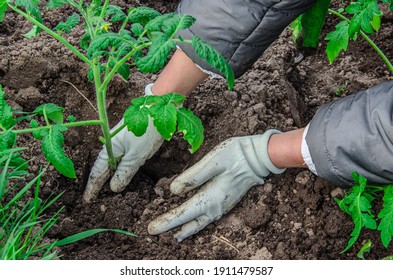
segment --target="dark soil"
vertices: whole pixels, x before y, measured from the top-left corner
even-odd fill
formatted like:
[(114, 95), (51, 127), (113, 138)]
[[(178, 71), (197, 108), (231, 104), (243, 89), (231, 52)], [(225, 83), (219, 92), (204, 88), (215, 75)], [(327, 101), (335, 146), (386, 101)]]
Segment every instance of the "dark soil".
[[(120, 194), (112, 193), (106, 185), (95, 202), (87, 205), (81, 199), (90, 169), (101, 147), (98, 137), (101, 133), (97, 127), (71, 129), (66, 133), (65, 148), (67, 155), (74, 161), (78, 177), (75, 181), (64, 177), (51, 167), (43, 177), (41, 197), (66, 191), (51, 211), (64, 207), (58, 222), (49, 233), (49, 239), (60, 239), (91, 228), (117, 228), (131, 231), (140, 237), (135, 238), (115, 233), (102, 233), (59, 250), (64, 259), (356, 259), (356, 254), (364, 242), (371, 238), (374, 246), (366, 258), (379, 259), (392, 253), (392, 247), (385, 249), (382, 245), (377, 232), (364, 230), (354, 248), (344, 254), (340, 253), (345, 247), (353, 226), (349, 217), (338, 209), (333, 197), (341, 198), (345, 191), (313, 175), (310, 171), (291, 169), (281, 175), (268, 176), (264, 185), (253, 187), (232, 211), (197, 234), (179, 244), (173, 237), (174, 231), (151, 237), (147, 232), (147, 225), (152, 219), (185, 201), (188, 195), (178, 197), (169, 193), (168, 184), (169, 180), (199, 160), (216, 145), (232, 136), (259, 134), (271, 128), (287, 131), (306, 125), (320, 105), (366, 88), (393, 77), (379, 56), (361, 39), (351, 44), (347, 52), (330, 66), (324, 53), (325, 42), (321, 39), (321, 48), (315, 55), (307, 58), (291, 74), (285, 74), (290, 60), (296, 53), (288, 29), (255, 64), (253, 68), (236, 81), (235, 89), (229, 93), (224, 80), (211, 79), (201, 85), (187, 100), (185, 106), (193, 110), (203, 121), (206, 139), (201, 149), (193, 155), (189, 154), (187, 144), (177, 134), (171, 142), (165, 142), (159, 151), (136, 175), (129, 186)], [(66, 108), (65, 112), (76, 116), (78, 120), (97, 118), (97, 114), (81, 94), (94, 103), (93, 85), (86, 80), (87, 68), (65, 48), (44, 33), (31, 41), (20, 36), (32, 27), (21, 17), (9, 12), (0, 28), (0, 81), (13, 108), (30, 111), (42, 103), (51, 102)], [(133, 72), (129, 82), (116, 77), (109, 87), (108, 106), (112, 126), (119, 121), (131, 98), (142, 95), (145, 85), (155, 80), (157, 76)], [(391, 12), (385, 14), (380, 32), (372, 37), (389, 58), (393, 59), (393, 25)], [(40, 151), (40, 144), (27, 134), (19, 137), (20, 144), (30, 147), (23, 155), (30, 160), (32, 174), (36, 174), (40, 166), (45, 166), (46, 162)], [(149, 5), (163, 12), (173, 11), (178, 1), (125, 1), (131, 5)], [(59, 14), (47, 13), (44, 17), (44, 23), (51, 27), (64, 20), (71, 10), (61, 9)], [(334, 28), (338, 20), (330, 15), (324, 30), (325, 34)], [(81, 32), (80, 27), (68, 35), (68, 40), (78, 46), (77, 39)], [(294, 95), (303, 106), (294, 106), (289, 101)], [(118, 5), (126, 5), (123, 1), (117, 0)], [(77, 92), (70, 84), (71, 82), (81, 93)]]

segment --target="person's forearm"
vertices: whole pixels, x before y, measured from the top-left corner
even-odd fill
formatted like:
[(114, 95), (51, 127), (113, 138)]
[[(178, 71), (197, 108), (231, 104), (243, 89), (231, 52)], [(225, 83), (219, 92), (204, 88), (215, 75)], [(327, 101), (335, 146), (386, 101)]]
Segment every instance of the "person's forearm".
[(154, 83), (152, 91), (155, 95), (161, 95), (173, 92), (181, 94), (187, 96), (203, 81), (209, 76), (198, 68), (190, 58), (182, 51), (178, 49), (175, 52), (173, 56), (167, 65), (161, 73), (158, 78)]
[(270, 138), (268, 145), (268, 152), (270, 159), (274, 165), (278, 168), (307, 167), (304, 162), (301, 152), (301, 147), (302, 139), (304, 128), (299, 129), (278, 134), (273, 134)]

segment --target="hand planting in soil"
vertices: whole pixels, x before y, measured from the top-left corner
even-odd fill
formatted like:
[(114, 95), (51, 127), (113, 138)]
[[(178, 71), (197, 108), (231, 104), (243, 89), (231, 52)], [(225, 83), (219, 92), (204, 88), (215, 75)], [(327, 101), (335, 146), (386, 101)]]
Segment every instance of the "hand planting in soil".
[[(184, 40), (176, 34), (180, 30), (190, 27), (196, 20), (191, 16), (171, 13), (162, 15), (153, 9), (145, 7), (131, 8), (125, 14), (119, 6), (110, 5), (108, 1), (76, 2), (72, 0), (52, 0), (47, 2), (46, 9), (59, 8), (67, 4), (74, 8), (76, 12), (52, 29), (44, 26), (39, 1), (0, 0), (0, 22), (4, 20), (5, 12), (12, 10), (21, 15), (34, 24), (33, 29), (23, 36), (32, 39), (44, 31), (59, 41), (89, 66), (88, 79), (94, 82), (99, 119), (93, 120), (75, 121), (71, 118), (65, 123), (62, 108), (54, 104), (43, 104), (31, 114), (18, 119), (14, 118), (11, 110), (5, 111), (4, 98), (2, 111), (7, 123), (2, 125), (1, 142), (8, 147), (14, 145), (16, 134), (31, 132), (36, 139), (41, 140), (43, 152), (48, 161), (62, 174), (71, 178), (76, 178), (73, 162), (65, 155), (62, 146), (64, 141), (63, 132), (71, 127), (91, 125), (100, 125), (103, 133), (100, 139), (105, 146), (108, 164), (111, 170), (115, 170), (118, 163), (123, 155), (113, 152), (112, 138), (126, 127), (136, 136), (141, 136), (146, 132), (150, 118), (163, 139), (170, 140), (176, 130), (182, 132), (186, 141), (191, 144), (191, 152), (195, 152), (203, 142), (203, 129), (201, 121), (189, 110), (181, 106), (185, 97), (175, 93), (170, 93), (164, 96), (146, 96), (132, 100), (132, 105), (125, 111), (123, 123), (110, 132), (105, 102), (107, 95), (107, 87), (114, 75), (119, 74), (126, 80), (130, 78), (131, 67), (135, 67), (142, 72), (155, 72), (162, 68), (171, 52), (179, 42), (193, 45), (196, 53), (227, 77), (229, 88), (233, 86), (234, 79), (232, 69), (224, 58), (204, 41), (195, 36), (190, 40)], [(71, 45), (61, 34), (68, 33), (79, 24), (81, 17), (84, 21), (85, 34), (80, 38), (80, 47)], [(42, 116), (45, 124), (41, 125), (37, 120), (31, 120), (29, 129), (14, 129), (14, 125), (20, 120), (35, 116)], [(148, 49), (147, 54), (143, 49)]]

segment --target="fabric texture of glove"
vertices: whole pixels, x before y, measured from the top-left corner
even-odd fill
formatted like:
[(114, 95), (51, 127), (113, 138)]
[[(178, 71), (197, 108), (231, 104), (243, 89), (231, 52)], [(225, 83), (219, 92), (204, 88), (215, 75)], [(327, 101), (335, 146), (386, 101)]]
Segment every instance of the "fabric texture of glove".
[[(197, 1), (191, 0), (182, 0), (177, 9), (178, 13), (191, 15), (196, 18), (196, 23), (187, 30), (181, 30), (179, 33), (183, 39), (190, 39), (195, 35), (206, 41), (222, 54), (229, 62), (234, 71), (235, 77), (239, 77), (246, 71), (251, 68), (253, 64), (292, 21), (309, 8), (316, 0), (234, 0), (230, 1), (224, 0), (201, 0)], [(219, 73), (206, 62), (197, 56), (192, 46), (188, 44), (178, 43), (179, 47), (199, 66), (208, 72)]]
[[(130, 182), (137, 171), (161, 146), (164, 140), (164, 139), (157, 131), (153, 124), (152, 119), (149, 119), (149, 124), (146, 133), (139, 137), (136, 136), (125, 128), (115, 135), (112, 139), (113, 150), (115, 157), (122, 157), (122, 158), (110, 182), (110, 187), (113, 192), (121, 192)], [(91, 171), (83, 197), (85, 202), (90, 202), (95, 199), (106, 181), (111, 176), (111, 171), (108, 162), (108, 154), (104, 145), (97, 158)], [(151, 90), (152, 84), (146, 86), (145, 91), (145, 95), (153, 95)], [(123, 119), (111, 130), (113, 131), (123, 124)]]
[(334, 101), (319, 108), (309, 125), (305, 139), (318, 175), (340, 186), (349, 186), (354, 183), (351, 174), (355, 171), (366, 178), (368, 182), (374, 184), (386, 184), (393, 183), (393, 81), (379, 84), (364, 91)]
[(201, 188), (198, 193), (193, 196), (182, 205), (160, 216), (150, 223), (148, 227), (149, 233), (155, 235), (169, 230), (178, 226), (183, 225), (181, 229), (175, 236), (179, 242), (192, 235), (200, 231), (210, 223), (218, 219), (230, 210), (236, 205), (252, 186), (264, 183), (264, 179), (270, 172), (279, 174), (285, 171), (274, 166), (268, 156), (267, 147), (270, 136), (275, 133), (281, 133), (276, 130), (270, 130), (261, 135), (230, 138), (217, 146), (200, 161), (177, 177), (172, 183), (170, 187), (172, 193), (177, 194), (182, 194), (201, 186)]

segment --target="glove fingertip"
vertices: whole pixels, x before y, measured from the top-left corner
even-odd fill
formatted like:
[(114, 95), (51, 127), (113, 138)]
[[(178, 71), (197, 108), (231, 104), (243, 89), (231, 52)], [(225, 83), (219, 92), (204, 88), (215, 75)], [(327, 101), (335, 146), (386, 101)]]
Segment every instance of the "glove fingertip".
[(170, 190), (173, 194), (178, 195), (185, 193), (197, 187), (196, 184), (188, 181), (184, 181), (179, 178), (181, 177), (178, 177), (172, 182), (170, 186)]

